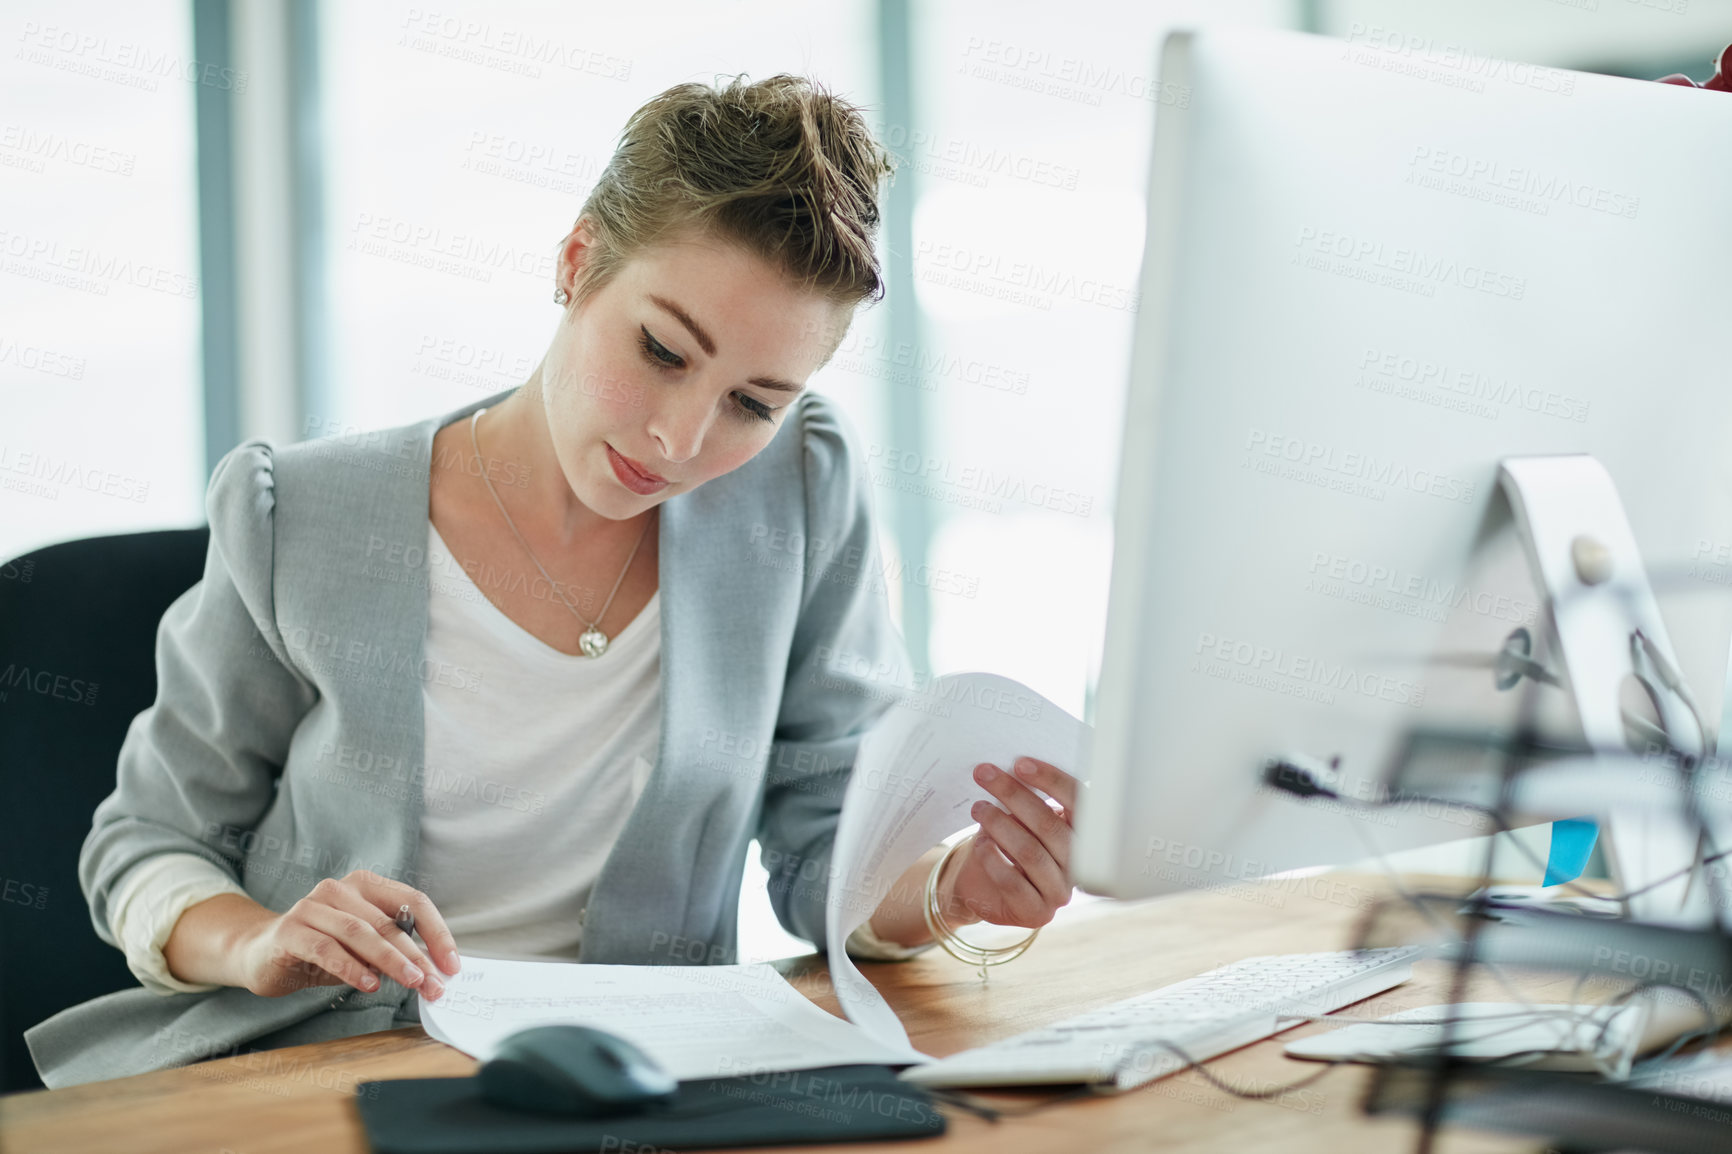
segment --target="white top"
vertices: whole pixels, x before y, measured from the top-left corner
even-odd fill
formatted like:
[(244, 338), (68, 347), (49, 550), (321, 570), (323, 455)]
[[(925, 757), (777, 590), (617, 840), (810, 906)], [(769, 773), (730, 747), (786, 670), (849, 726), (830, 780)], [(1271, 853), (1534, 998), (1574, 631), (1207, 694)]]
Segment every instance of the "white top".
[[(543, 643), (500, 611), (456, 561), (430, 523), (428, 553), (431, 594), (425, 660), (480, 672), (469, 689), (427, 678), (423, 688), (425, 724), (424, 808), (418, 864), (423, 888), (448, 923), (462, 953), (524, 960), (577, 958), (587, 896), (648, 777), (657, 755), (661, 708), (659, 590), (597, 658), (564, 654)], [(515, 581), (536, 589), (515, 566), (511, 570), (477, 569), (482, 581)]]
[[(429, 615), (424, 657), (479, 672), (459, 685), (429, 679), (423, 685), (424, 733), (423, 811), (418, 869), (425, 890), (465, 954), (528, 960), (575, 960), (579, 951), (586, 900), (658, 757), (660, 710), (659, 590), (598, 658), (567, 655), (549, 647), (506, 616), (459, 565), (430, 521), (428, 527)], [(161, 950), (184, 909), (223, 892), (246, 894), (225, 871), (195, 854), (171, 853), (148, 858), (123, 876), (110, 899), (111, 929), (142, 985), (160, 994), (214, 990), (217, 985), (183, 982), (169, 973)], [(925, 951), (879, 940), (864, 923), (847, 942), (849, 952), (868, 959), (897, 960)], [(482, 581), (517, 579), (483, 568)]]

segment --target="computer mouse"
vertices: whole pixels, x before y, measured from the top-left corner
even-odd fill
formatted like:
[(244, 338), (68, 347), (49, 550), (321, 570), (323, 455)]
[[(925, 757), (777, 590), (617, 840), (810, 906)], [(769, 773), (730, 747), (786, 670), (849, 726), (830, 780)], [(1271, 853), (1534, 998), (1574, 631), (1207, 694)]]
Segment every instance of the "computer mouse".
[(506, 1037), (492, 1058), (482, 1064), (478, 1074), (481, 1095), (488, 1102), (506, 1108), (592, 1117), (631, 1113), (670, 1101), (677, 1091), (677, 1081), (632, 1043), (603, 1030), (577, 1025), (557, 1024), (528, 1028)]

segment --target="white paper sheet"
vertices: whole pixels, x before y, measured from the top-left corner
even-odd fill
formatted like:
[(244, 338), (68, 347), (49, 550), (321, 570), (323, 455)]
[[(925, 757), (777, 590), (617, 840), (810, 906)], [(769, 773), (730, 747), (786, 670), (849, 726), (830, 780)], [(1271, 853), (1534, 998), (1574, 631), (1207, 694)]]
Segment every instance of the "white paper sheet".
[(640, 966), (516, 961), (462, 956), (460, 972), (449, 979), (445, 995), (435, 1002), (418, 995), (421, 1021), (429, 1035), (485, 1062), (508, 1035), (533, 1026), (570, 1022), (606, 1030), (634, 1043), (679, 1080), (859, 1063), (900, 1064), (924, 1060), (901, 1046), (888, 1046), (816, 1006), (767, 964), (720, 966)]
[(892, 707), (860, 743), (832, 852), (826, 927), (831, 977), (844, 1013), (880, 1044), (915, 1052), (894, 1012), (842, 948), (849, 934), (869, 918), (903, 872), (946, 837), (975, 824), (969, 812), (976, 799), (1001, 804), (973, 779), (973, 767), (984, 761), (1008, 770), (1015, 759), (1026, 755), (1050, 763), (1080, 779), (1085, 724), (1021, 683), (991, 673), (960, 673), (937, 678)]

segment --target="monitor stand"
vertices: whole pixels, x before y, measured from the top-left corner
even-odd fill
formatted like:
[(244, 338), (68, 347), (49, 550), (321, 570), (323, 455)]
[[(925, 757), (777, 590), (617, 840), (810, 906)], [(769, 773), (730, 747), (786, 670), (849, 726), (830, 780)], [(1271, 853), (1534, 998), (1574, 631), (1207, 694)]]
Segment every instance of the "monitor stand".
[[(1679, 750), (1700, 756), (1709, 744), (1684, 686), (1635, 541), (1611, 476), (1591, 455), (1507, 458), (1498, 479), (1531, 573), (1549, 612), (1535, 623), (1542, 628), (1549, 617), (1550, 636), (1544, 639), (1560, 668), (1547, 670), (1541, 662), (1524, 661), (1504, 667), (1520, 673), (1499, 686), (1510, 689), (1523, 675), (1565, 688), (1573, 699), (1582, 736), (1595, 750), (1623, 752), (1633, 744), (1624, 719), (1629, 683), (1644, 684), (1654, 718)], [(1460, 1013), (1533, 1016), (1526, 1026), (1541, 1037), (1518, 1045), (1529, 1068), (1581, 1068), (1611, 1064), (1627, 1071), (1632, 1058), (1702, 1026), (1702, 1010), (1689, 998), (1663, 998), (1657, 989), (1642, 997), (1622, 1038), (1597, 1037), (1585, 1047), (1579, 1037), (1580, 1008), (1486, 1003), (1464, 1008), (1446, 1004), (1407, 1012), (1436, 1020)], [(1615, 881), (1622, 893), (1643, 888), (1698, 862), (1698, 831), (1679, 810), (1598, 813)], [(1715, 910), (1700, 866), (1621, 904), (1626, 916), (1648, 922), (1711, 925)], [(1465, 1039), (1470, 1055), (1476, 1044), (1447, 1028), (1407, 1046), (1372, 1033), (1376, 1060), (1427, 1060), (1439, 1045)], [(1357, 1041), (1351, 1030), (1321, 1037), (1334, 1046), (1306, 1048), (1309, 1038), (1288, 1048), (1298, 1056), (1342, 1058)], [(1729, 1015), (1723, 1003), (1715, 1009), (1722, 1021)]]
[[(1703, 755), (1711, 740), (1693, 711), (1634, 537), (1612, 478), (1594, 457), (1582, 454), (1504, 459), (1498, 477), (1532, 571), (1545, 598), (1562, 675), (1574, 701), (1585, 741), (1596, 750), (1631, 749), (1624, 713), (1634, 693), (1642, 695), (1675, 747), (1688, 754)], [(1599, 814), (1607, 858), (1621, 892), (1642, 889), (1698, 860), (1698, 831), (1680, 810)], [(1625, 902), (1626, 915), (1642, 919), (1707, 924), (1714, 916), (1705, 872), (1700, 867)]]

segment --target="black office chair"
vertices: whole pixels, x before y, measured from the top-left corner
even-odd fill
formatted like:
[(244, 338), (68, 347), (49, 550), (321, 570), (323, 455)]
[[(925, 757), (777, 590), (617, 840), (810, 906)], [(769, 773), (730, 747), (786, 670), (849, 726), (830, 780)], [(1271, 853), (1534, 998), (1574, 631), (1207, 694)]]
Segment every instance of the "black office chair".
[(117, 757), (130, 722), (156, 698), (154, 651), (159, 622), (171, 602), (201, 578), (208, 541), (207, 527), (102, 537), (57, 544), (0, 566), (0, 1093), (42, 1088), (24, 1041), (23, 1031), (69, 1006), (137, 984), (120, 951), (97, 938), (77, 877), (78, 857), (97, 805), (115, 788)]

